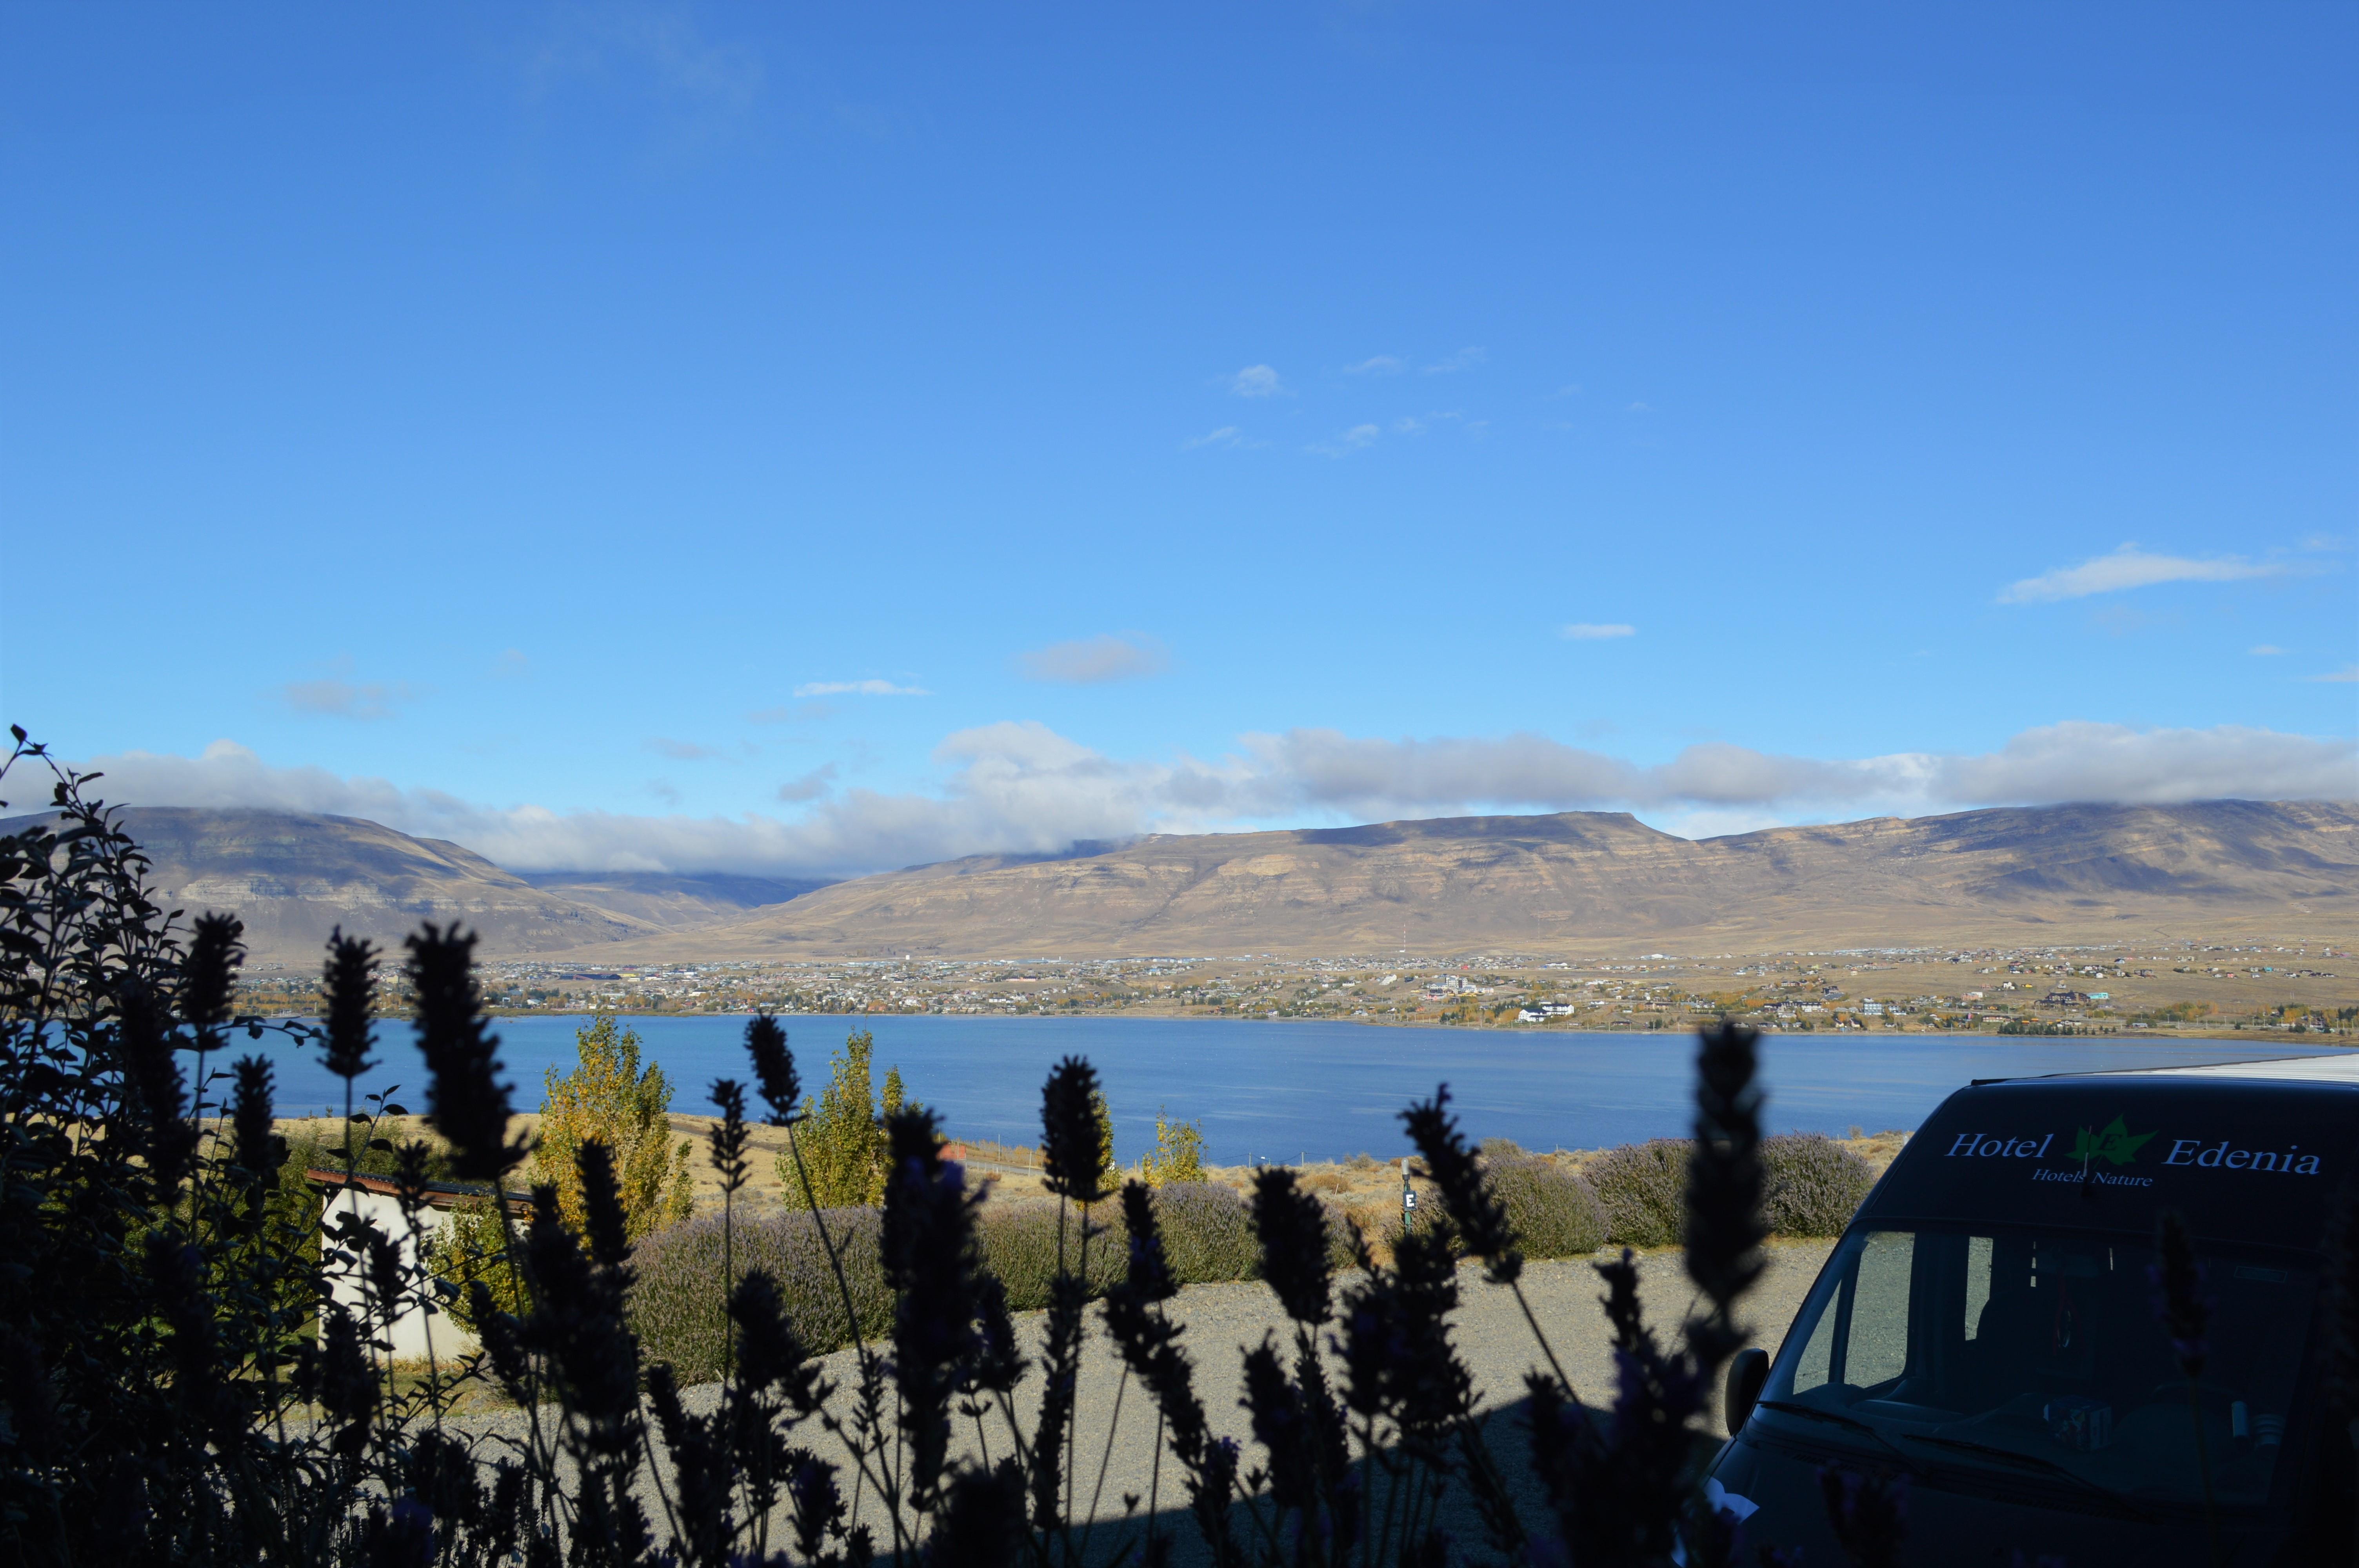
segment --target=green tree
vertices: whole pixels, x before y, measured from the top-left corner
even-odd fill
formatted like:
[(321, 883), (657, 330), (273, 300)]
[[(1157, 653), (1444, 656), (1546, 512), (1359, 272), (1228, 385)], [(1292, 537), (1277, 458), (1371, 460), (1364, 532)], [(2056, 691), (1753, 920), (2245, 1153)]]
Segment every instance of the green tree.
[[(810, 1183), (809, 1199), (822, 1208), (873, 1205), (883, 1201), (886, 1147), (882, 1118), (916, 1103), (908, 1100), (897, 1065), (888, 1070), (884, 1085), (881, 1115), (872, 1086), (874, 1040), (864, 1029), (849, 1034), (843, 1051), (832, 1056), (830, 1079), (816, 1101), (806, 1098), (795, 1137)], [(777, 1168), (789, 1205), (803, 1205), (807, 1197), (791, 1153), (781, 1153)]]
[(1157, 1187), (1170, 1184), (1203, 1181), (1201, 1121), (1183, 1123), (1169, 1119), (1160, 1108), (1156, 1118), (1156, 1150), (1140, 1161), (1141, 1178), (1148, 1186)]
[(631, 1240), (689, 1217), (692, 1209), (689, 1141), (672, 1141), (668, 1117), (672, 1090), (659, 1065), (640, 1066), (640, 1038), (603, 1012), (577, 1031), (578, 1065), (562, 1076), (552, 1065), (544, 1076), (547, 1098), (541, 1111), (539, 1139), (531, 1155), (533, 1181), (556, 1186), (561, 1216), (578, 1234), (587, 1223), (575, 1156), (582, 1144), (595, 1138), (612, 1152)]
[(1114, 1155), (1114, 1138), (1113, 1119), (1108, 1103), (1102, 1090), (1093, 1093), (1092, 1104), (1100, 1132), (1100, 1187), (1106, 1192), (1117, 1192), (1121, 1184), (1119, 1167)]
[(470, 1283), (479, 1279), (485, 1284), (497, 1309), (521, 1316), (526, 1307), (518, 1272), (506, 1264), (506, 1237), (492, 1196), (487, 1193), (460, 1201), (434, 1231), (428, 1243), (425, 1261), (434, 1277), (452, 1282), (458, 1294), (443, 1305), (450, 1317), (471, 1334), (481, 1333), (470, 1305)]

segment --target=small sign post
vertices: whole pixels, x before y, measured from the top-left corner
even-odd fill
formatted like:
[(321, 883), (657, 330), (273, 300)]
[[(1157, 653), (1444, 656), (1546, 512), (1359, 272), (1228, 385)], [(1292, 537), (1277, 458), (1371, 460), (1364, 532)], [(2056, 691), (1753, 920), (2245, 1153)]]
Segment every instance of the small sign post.
[(1417, 1205), (1417, 1197), (1410, 1181), (1410, 1159), (1404, 1157), (1401, 1162), (1402, 1186), (1402, 1224), (1404, 1234), (1408, 1231), (1412, 1224)]

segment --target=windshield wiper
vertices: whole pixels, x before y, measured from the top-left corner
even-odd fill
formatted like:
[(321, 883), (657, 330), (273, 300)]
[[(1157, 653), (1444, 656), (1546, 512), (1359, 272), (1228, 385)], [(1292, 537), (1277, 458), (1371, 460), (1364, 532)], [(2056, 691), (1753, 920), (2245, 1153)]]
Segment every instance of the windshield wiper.
[(2054, 1460), (2038, 1454), (1964, 1438), (1904, 1432), (1899, 1434), (1913, 1441), (1987, 1456), (2065, 1478), (2118, 1506), (2131, 1507), (2127, 1498)]
[(1921, 1474), (1913, 1459), (1891, 1442), (1881, 1431), (1867, 1422), (1839, 1412), (1788, 1400), (1756, 1400), (1756, 1407), (1843, 1426), (1864, 1433), (1877, 1443), (1912, 1474)]

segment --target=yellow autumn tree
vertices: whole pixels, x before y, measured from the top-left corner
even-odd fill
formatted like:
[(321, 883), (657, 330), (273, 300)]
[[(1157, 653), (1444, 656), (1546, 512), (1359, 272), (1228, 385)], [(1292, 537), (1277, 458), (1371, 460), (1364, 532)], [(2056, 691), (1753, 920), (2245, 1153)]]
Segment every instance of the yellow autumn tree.
[(889, 1067), (879, 1097), (873, 1081), (874, 1037), (865, 1030), (850, 1033), (842, 1052), (832, 1055), (830, 1079), (817, 1098), (803, 1099), (796, 1138), (803, 1163), (799, 1174), (791, 1152), (781, 1152), (777, 1167), (788, 1204), (801, 1207), (807, 1201), (803, 1181), (808, 1176), (810, 1198), (821, 1208), (878, 1205), (882, 1201), (886, 1173), (886, 1119), (919, 1103), (908, 1098), (897, 1066)]
[[(830, 1079), (816, 1100), (805, 1098), (798, 1139), (810, 1189), (808, 1199), (788, 1153), (779, 1155), (779, 1170), (788, 1202), (799, 1206), (808, 1201), (821, 1208), (870, 1205), (882, 1199), (885, 1136), (872, 1088), (873, 1036), (865, 1030), (850, 1033), (843, 1051), (832, 1056)], [(897, 1068), (887, 1086), (897, 1100), (900, 1086)]]
[(1160, 1108), (1156, 1117), (1156, 1149), (1140, 1161), (1141, 1179), (1153, 1188), (1175, 1183), (1198, 1183), (1206, 1179), (1201, 1162), (1202, 1141), (1201, 1120), (1184, 1123), (1168, 1119)]
[(556, 1186), (562, 1218), (579, 1233), (587, 1224), (575, 1158), (582, 1144), (594, 1139), (606, 1144), (613, 1156), (629, 1237), (633, 1240), (689, 1217), (692, 1208), (689, 1141), (672, 1141), (668, 1118), (672, 1089), (659, 1065), (641, 1066), (639, 1036), (603, 1012), (577, 1031), (578, 1066), (569, 1075), (547, 1069), (538, 1141), (532, 1154), (533, 1179)]

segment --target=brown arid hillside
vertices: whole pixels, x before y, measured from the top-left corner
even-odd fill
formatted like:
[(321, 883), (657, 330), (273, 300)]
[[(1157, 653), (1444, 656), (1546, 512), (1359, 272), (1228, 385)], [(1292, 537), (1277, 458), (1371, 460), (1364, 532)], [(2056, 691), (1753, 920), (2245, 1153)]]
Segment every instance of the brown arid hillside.
[[(234, 912), (244, 921), (253, 961), (315, 966), (331, 931), (338, 926), (397, 953), (401, 938), (422, 921), (458, 922), (482, 933), (484, 953), (538, 953), (661, 933), (666, 927), (539, 890), (458, 844), (414, 838), (359, 818), (259, 810), (134, 807), (121, 811), (122, 825), (153, 860), (152, 881), (167, 909)], [(34, 818), (0, 821), (0, 832), (17, 830)]]
[(1621, 813), (1471, 817), (1236, 835), (1158, 836), (1097, 854), (1024, 863), (995, 858), (948, 862), (839, 883), (723, 925), (616, 944), (611, 958), (786, 959), (911, 954), (925, 957), (1314, 954), (1498, 950), (1572, 956), (1663, 948), (1692, 952), (2292, 934), (2335, 943), (2359, 939), (2359, 813), (2349, 804), (2218, 802), (2169, 806), (2061, 806), (1776, 829), (1693, 842), (1658, 832)]
[(801, 895), (828, 884), (825, 881), (777, 879), (721, 875), (678, 875), (650, 872), (526, 871), (516, 875), (531, 886), (636, 926), (684, 931), (743, 918), (752, 911)]
[(1508, 951), (1569, 957), (1687, 952), (2261, 936), (2359, 945), (2359, 811), (2345, 804), (2215, 802), (2168, 807), (2058, 806), (1787, 828), (1690, 842), (1616, 814), (1468, 817), (1253, 834), (1164, 836), (1057, 858), (979, 856), (821, 886), (757, 878), (628, 873), (512, 873), (454, 843), (414, 838), (362, 819), (266, 811), (145, 807), (125, 811), (125, 826), (147, 849), (169, 908), (232, 910), (245, 921), (255, 962), (310, 968), (333, 926), (393, 946), (422, 920), (458, 921), (483, 933), (482, 955), (600, 964), (917, 955), (930, 957)]

